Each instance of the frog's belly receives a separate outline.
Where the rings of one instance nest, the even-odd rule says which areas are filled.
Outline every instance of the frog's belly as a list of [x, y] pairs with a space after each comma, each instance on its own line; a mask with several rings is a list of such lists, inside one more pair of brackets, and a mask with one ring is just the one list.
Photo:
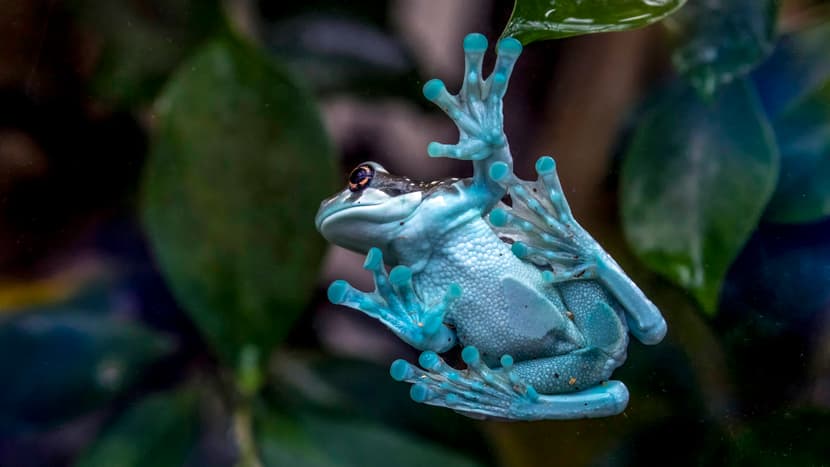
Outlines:
[[462, 296], [453, 305], [447, 320], [456, 330], [460, 343], [477, 347], [488, 364], [495, 364], [502, 355], [509, 354], [517, 361], [567, 353], [580, 345], [574, 343], [574, 333], [579, 334], [572, 322], [565, 318], [565, 308], [556, 289], [544, 283], [537, 268], [518, 259], [511, 252], [509, 246], [496, 237], [482, 220], [486, 233], [477, 228], [465, 235], [456, 235], [454, 243], [436, 251], [423, 271], [415, 277], [415, 288], [428, 304], [440, 301], [450, 284], [455, 283], [462, 288]]

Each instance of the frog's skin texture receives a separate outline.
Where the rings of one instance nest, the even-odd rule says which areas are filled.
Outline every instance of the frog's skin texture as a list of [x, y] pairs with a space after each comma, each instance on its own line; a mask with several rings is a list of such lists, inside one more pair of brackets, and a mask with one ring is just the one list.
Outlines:
[[[444, 110], [459, 128], [460, 140], [456, 145], [430, 143], [428, 155], [472, 161], [474, 177], [422, 183], [390, 174], [378, 164], [367, 161], [352, 172], [347, 188], [322, 203], [316, 219], [318, 230], [333, 243], [367, 255], [364, 267], [373, 273], [377, 288], [369, 294], [355, 289], [345, 281], [334, 281], [327, 294], [333, 303], [355, 308], [381, 321], [402, 340], [421, 350], [420, 367], [398, 359], [389, 370], [394, 379], [412, 383], [410, 395], [417, 402], [446, 407], [472, 417], [516, 420], [567, 419], [610, 416], [625, 410], [629, 394], [623, 382], [608, 380], [614, 369], [625, 361], [629, 331], [646, 345], [661, 342], [667, 326], [659, 311], [573, 217], [561, 189], [552, 157], [543, 157], [536, 163], [538, 178], [534, 183], [518, 179], [512, 172], [512, 158], [503, 128], [502, 102], [513, 66], [521, 51], [521, 43], [508, 37], [498, 43], [495, 70], [484, 80], [480, 69], [487, 42], [479, 33], [465, 37], [465, 79], [458, 95], [451, 95], [441, 81], [431, 79], [424, 87], [424, 96]], [[460, 344], [466, 369], [451, 368], [438, 354]], [[511, 206], [501, 201], [508, 194]], [[394, 267], [387, 273], [384, 263]]]

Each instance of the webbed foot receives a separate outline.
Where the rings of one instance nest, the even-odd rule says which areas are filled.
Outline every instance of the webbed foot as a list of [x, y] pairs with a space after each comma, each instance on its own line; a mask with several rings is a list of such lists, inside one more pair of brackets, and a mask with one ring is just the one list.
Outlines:
[[576, 221], [564, 196], [556, 171], [555, 161], [550, 157], [541, 157], [536, 164], [538, 178], [534, 183], [516, 178], [505, 164], [498, 163], [491, 165], [489, 177], [506, 188], [512, 201], [512, 206], [501, 204], [490, 212], [489, 221], [501, 237], [513, 240], [512, 251], [519, 257], [550, 268], [544, 275], [549, 282], [560, 282], [582, 278], [587, 279], [596, 277], [596, 266], [605, 252]]
[[610, 416], [622, 412], [628, 401], [628, 391], [620, 381], [609, 381], [582, 391], [565, 394], [541, 395], [530, 385], [523, 382], [513, 369], [513, 359], [507, 355], [501, 357], [502, 368], [490, 368], [481, 361], [479, 353], [475, 347], [466, 347], [462, 353], [462, 358], [469, 368], [463, 370], [457, 370], [449, 366], [435, 352], [424, 352], [418, 360], [423, 370], [403, 360], [396, 360], [389, 370], [395, 380], [413, 383], [410, 394], [416, 402], [449, 408], [472, 418], [491, 418], [511, 420], [569, 419]]
[[[497, 46], [498, 57], [493, 73], [485, 80], [482, 75], [482, 60], [488, 45], [487, 39], [482, 35], [473, 33], [464, 38], [465, 66], [465, 73], [461, 91], [456, 95], [451, 95], [442, 81], [437, 79], [431, 80], [424, 85], [423, 92], [425, 97], [437, 105], [453, 120], [460, 132], [460, 138], [457, 144], [451, 145], [434, 142], [428, 146], [428, 152], [431, 157], [446, 157], [464, 160], [480, 161], [491, 157], [495, 150], [506, 146], [507, 142], [503, 129], [502, 102], [514, 65], [522, 50], [521, 43], [513, 38], [502, 39]], [[506, 162], [509, 162], [509, 154], [506, 154]]]
[[595, 279], [603, 283], [626, 311], [627, 320], [631, 331], [639, 340], [647, 344], [659, 343], [666, 334], [666, 324], [658, 309], [627, 276], [620, 267], [576, 221], [566, 200], [557, 174], [555, 161], [550, 157], [542, 157], [536, 162], [537, 180], [533, 182], [518, 179], [506, 164], [498, 162], [491, 166], [488, 175], [495, 182], [506, 188], [512, 201], [511, 207], [501, 202], [489, 215], [490, 224], [500, 237], [509, 239], [513, 242], [512, 249], [515, 255], [545, 268], [543, 277], [549, 284], [581, 279]]
[[412, 285], [412, 273], [408, 267], [400, 265], [395, 267], [387, 275], [381, 251], [372, 247], [367, 256], [363, 267], [373, 273], [376, 289], [370, 293], [357, 290], [344, 280], [336, 280], [329, 286], [328, 297], [331, 302], [359, 310], [383, 323], [400, 338], [418, 349], [444, 352], [456, 344], [456, 335], [443, 323], [452, 302], [460, 296], [461, 288], [453, 283], [448, 289], [442, 301], [433, 305], [425, 305], [417, 295]]

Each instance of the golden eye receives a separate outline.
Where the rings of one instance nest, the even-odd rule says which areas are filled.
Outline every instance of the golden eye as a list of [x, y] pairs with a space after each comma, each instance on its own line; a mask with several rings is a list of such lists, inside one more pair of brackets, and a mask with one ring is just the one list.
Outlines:
[[375, 171], [373, 167], [364, 163], [354, 169], [349, 176], [348, 181], [348, 187], [350, 191], [355, 192], [360, 191], [367, 187], [373, 178]]

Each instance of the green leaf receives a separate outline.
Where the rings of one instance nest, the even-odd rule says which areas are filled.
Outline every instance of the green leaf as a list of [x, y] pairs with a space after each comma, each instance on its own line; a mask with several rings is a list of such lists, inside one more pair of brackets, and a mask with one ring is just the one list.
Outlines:
[[516, 0], [512, 15], [502, 36], [513, 36], [526, 45], [532, 42], [593, 33], [631, 30], [649, 25], [662, 19], [671, 14], [683, 5], [687, 0], [573, 0], [569, 1], [555, 0]]
[[624, 160], [621, 177], [622, 217], [627, 239], [637, 255], [651, 268], [691, 292], [707, 313], [714, 313], [722, 280], [728, 268], [754, 230], [774, 188], [778, 172], [778, 153], [771, 130], [752, 87], [743, 79], [721, 89], [711, 102], [704, 101], [689, 87], [676, 88], [667, 93], [642, 121]]
[[259, 355], [265, 355], [280, 342], [311, 296], [324, 249], [323, 239], [315, 231], [313, 218], [321, 200], [335, 190], [334, 164], [331, 147], [311, 97], [284, 70], [259, 51], [233, 38], [221, 38], [208, 44], [173, 76], [155, 106], [158, 124], [144, 178], [143, 214], [150, 240], [163, 272], [175, 295], [226, 363], [237, 367], [240, 351], [248, 345], [258, 348]]
[[221, 3], [217, 0], [154, 0], [113, 2], [108, 0], [75, 0], [75, 7], [81, 19], [81, 24], [87, 27], [90, 37], [99, 42], [102, 48], [92, 82], [93, 91], [99, 97], [120, 106], [129, 107], [150, 102], [156, 95], [170, 74], [189, 53], [212, 33], [223, 29], [225, 25]]
[[100, 313], [74, 310], [39, 310], [20, 314], [0, 324], [0, 374], [4, 375], [3, 388], [0, 392], [0, 432], [14, 431], [23, 432], [45, 428], [82, 414], [109, 401], [129, 388], [147, 366], [171, 350], [171, 343], [161, 336], [137, 324]]
[[259, 444], [265, 466], [276, 466], [289, 465], [297, 467], [385, 467], [391, 465], [403, 467], [430, 465], [452, 467], [474, 467], [478, 464], [450, 450], [381, 425], [366, 422], [324, 417], [319, 415], [306, 414], [297, 420], [270, 413], [269, 419], [263, 421], [260, 431]]
[[788, 223], [800, 223], [816, 221], [830, 215], [830, 81], [826, 81], [822, 87], [787, 110], [773, 122], [781, 154], [781, 172], [775, 192], [768, 206], [764, 218], [769, 221]]
[[149, 396], [127, 409], [93, 444], [76, 462], [75, 467], [132, 467], [155, 466], [183, 466], [194, 450], [199, 428], [198, 396], [193, 392], [184, 390], [179, 391]]
[[675, 67], [704, 95], [711, 96], [719, 86], [729, 83], [749, 72], [772, 52], [776, 36], [776, 21], [780, 0], [707, 0], [692, 2], [673, 17], [672, 21], [679, 30], [680, 42], [672, 57]]

